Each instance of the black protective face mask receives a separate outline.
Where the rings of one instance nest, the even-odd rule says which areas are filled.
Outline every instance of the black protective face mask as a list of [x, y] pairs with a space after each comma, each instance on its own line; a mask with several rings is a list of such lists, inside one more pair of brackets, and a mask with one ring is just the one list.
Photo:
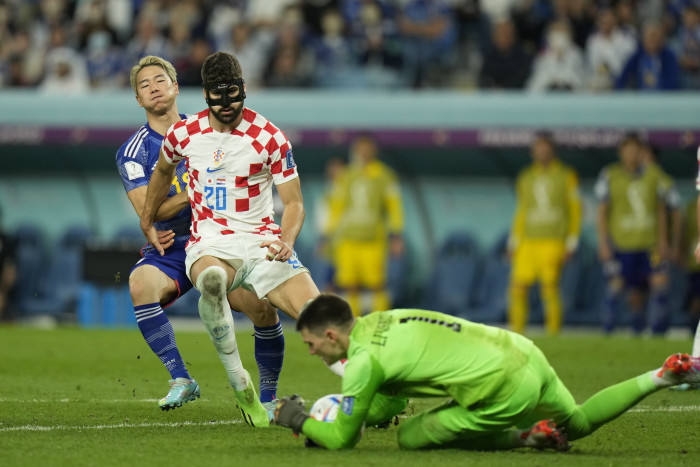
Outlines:
[[[209, 106], [218, 106], [227, 107], [234, 103], [243, 101], [246, 97], [244, 89], [244, 78], [238, 78], [226, 83], [220, 83], [206, 82], [202, 84], [206, 92], [206, 101]], [[210, 91], [216, 91], [220, 93], [221, 97], [217, 99], [210, 98]], [[236, 88], [239, 92], [233, 97], [229, 96], [232, 87], [235, 92]]]

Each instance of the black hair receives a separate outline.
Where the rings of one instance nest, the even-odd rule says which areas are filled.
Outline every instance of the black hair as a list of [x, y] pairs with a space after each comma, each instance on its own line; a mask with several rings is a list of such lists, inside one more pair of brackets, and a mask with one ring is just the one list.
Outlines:
[[201, 75], [203, 83], [227, 83], [236, 78], [242, 78], [242, 69], [240, 64], [236, 57], [229, 53], [223, 52], [216, 52], [206, 58], [202, 66]]
[[354, 319], [350, 306], [344, 299], [337, 295], [329, 293], [323, 293], [310, 301], [303, 307], [296, 325], [297, 332], [306, 329], [312, 332], [318, 334], [319, 330], [324, 329], [329, 326], [333, 326], [344, 329], [351, 325]]

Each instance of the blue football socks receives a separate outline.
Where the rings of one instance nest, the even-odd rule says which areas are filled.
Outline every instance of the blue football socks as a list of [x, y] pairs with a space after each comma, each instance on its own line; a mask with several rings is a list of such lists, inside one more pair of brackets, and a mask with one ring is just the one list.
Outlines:
[[172, 325], [158, 303], [153, 303], [134, 307], [134, 311], [138, 326], [144, 338], [152, 350], [159, 358], [171, 375], [173, 380], [179, 377], [191, 379], [178, 350]]
[[268, 402], [274, 400], [276, 397], [277, 386], [283, 362], [284, 356], [285, 342], [281, 324], [279, 321], [276, 325], [265, 327], [260, 327], [254, 326], [255, 338], [255, 358], [259, 369], [260, 381], [260, 402]]

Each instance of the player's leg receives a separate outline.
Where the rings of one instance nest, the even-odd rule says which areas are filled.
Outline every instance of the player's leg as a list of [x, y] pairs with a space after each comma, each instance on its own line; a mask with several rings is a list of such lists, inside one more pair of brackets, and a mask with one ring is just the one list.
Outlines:
[[506, 396], [490, 398], [475, 406], [467, 408], [461, 407], [456, 401], [452, 401], [403, 421], [398, 428], [398, 442], [401, 449], [421, 449], [454, 448], [469, 450], [502, 450], [528, 446], [526, 437], [522, 435], [528, 431], [515, 429], [519, 421], [533, 410], [538, 400], [540, 387], [533, 378], [525, 377], [514, 392]]
[[200, 317], [212, 340], [222, 363], [227, 373], [229, 381], [234, 390], [239, 407], [246, 422], [253, 426], [269, 426], [269, 419], [266, 411], [260, 402], [249, 374], [242, 365], [235, 335], [234, 323], [227, 298], [227, 291], [234, 280], [237, 271], [227, 262], [222, 261], [215, 257], [206, 255], [198, 258], [190, 267], [189, 274], [193, 282], [202, 295], [199, 301], [199, 311]]
[[366, 424], [369, 426], [379, 425], [391, 420], [406, 409], [408, 401], [406, 397], [399, 397], [383, 395], [378, 393], [374, 397], [373, 399], [366, 417]]
[[603, 305], [602, 322], [603, 328], [605, 333], [611, 333], [615, 328], [620, 315], [620, 310], [622, 303], [622, 299], [625, 292], [625, 278], [623, 274], [623, 267], [626, 272], [630, 267], [625, 268], [622, 266], [628, 262], [626, 255], [616, 253], [615, 259], [609, 261], [602, 265], [603, 273], [606, 282], [605, 297]]
[[267, 297], [272, 305], [282, 310], [291, 317], [297, 319], [304, 304], [320, 294], [309, 273], [306, 271], [289, 278], [267, 293]]
[[259, 378], [260, 400], [268, 412], [268, 416], [273, 415], [276, 404], [276, 397], [277, 387], [284, 359], [285, 345], [284, 335], [277, 311], [267, 300], [260, 300], [254, 293], [243, 288], [239, 287], [228, 293], [228, 300], [232, 309], [242, 311], [254, 324], [255, 356], [259, 371]]
[[362, 287], [370, 292], [372, 306], [371, 311], [385, 311], [391, 308], [391, 302], [388, 290], [386, 288], [387, 264], [387, 244], [385, 240], [365, 242], [357, 252], [356, 262], [358, 260], [359, 277]]
[[513, 255], [511, 267], [511, 273], [508, 292], [508, 320], [510, 329], [515, 332], [519, 333], [523, 333], [527, 324], [529, 312], [528, 297], [529, 289], [534, 282], [537, 273], [538, 259], [533, 253], [531, 244], [527, 241], [523, 241], [517, 248]]
[[[309, 300], [319, 295], [318, 289], [307, 271], [302, 273], [295, 275], [276, 287], [267, 294], [268, 300], [276, 307], [284, 311], [291, 316], [297, 318], [304, 304]], [[343, 377], [344, 371], [345, 359], [329, 365], [329, 369], [337, 375]]]
[[[161, 361], [171, 376], [169, 393], [159, 401], [159, 406], [164, 410], [181, 406], [184, 403], [199, 397], [200, 392], [199, 387], [189, 373], [178, 349], [172, 325], [163, 310], [162, 305], [169, 303], [178, 297], [179, 290], [177, 282], [162, 271], [154, 264], [145, 263], [140, 265], [132, 270], [129, 279], [129, 287], [138, 326], [145, 340], [153, 352]], [[182, 271], [182, 280], [190, 287], [189, 281]]]
[[361, 279], [359, 269], [362, 260], [359, 256], [358, 251], [358, 242], [343, 240], [336, 245], [334, 253], [335, 279], [335, 285], [350, 305], [352, 311], [355, 316], [360, 316], [364, 313], [361, 301], [360, 287]]
[[668, 263], [654, 264], [654, 260], [652, 257], [649, 280], [649, 311], [651, 328], [653, 335], [662, 335], [667, 331], [670, 326], [670, 312], [668, 304], [669, 299], [668, 295], [669, 291], [670, 272]]
[[700, 273], [695, 272], [690, 274], [689, 273], [688, 282], [688, 314], [689, 312], [688, 323], [690, 329], [694, 334], [694, 339], [692, 349], [692, 356], [696, 357], [700, 357]]
[[646, 317], [646, 307], [649, 294], [649, 281], [651, 273], [648, 254], [645, 252], [636, 252], [630, 254], [631, 262], [623, 264], [623, 275], [629, 290], [627, 296], [627, 303], [631, 317], [631, 326], [634, 333], [638, 335], [643, 332], [647, 324]]
[[565, 254], [565, 247], [563, 242], [554, 240], [543, 242], [539, 257], [542, 263], [542, 268], [540, 278], [540, 293], [543, 303], [545, 319], [545, 327], [548, 335], [556, 335], [560, 331], [563, 320], [562, 300], [561, 298], [560, 283], [561, 271], [563, 266]]
[[538, 350], [531, 355], [529, 364], [536, 368], [544, 383], [539, 403], [531, 416], [551, 419], [564, 428], [569, 441], [589, 435], [603, 425], [618, 417], [649, 395], [661, 389], [687, 382], [700, 381], [700, 360], [681, 354], [675, 354], [668, 358], [662, 367], [645, 373], [609, 387], [600, 391], [578, 406], [570, 392], [556, 374], [540, 351]]

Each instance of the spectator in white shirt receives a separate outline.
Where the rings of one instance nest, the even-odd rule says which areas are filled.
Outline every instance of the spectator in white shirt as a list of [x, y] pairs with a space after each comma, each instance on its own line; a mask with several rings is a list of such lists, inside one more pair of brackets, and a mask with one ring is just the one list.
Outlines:
[[558, 91], [574, 91], [581, 90], [585, 83], [585, 70], [583, 54], [580, 48], [573, 42], [570, 24], [562, 18], [551, 22], [547, 27], [546, 44], [544, 50], [536, 57], [531, 75], [526, 86], [528, 90], [537, 92]]
[[611, 89], [614, 85], [615, 79], [619, 75], [627, 60], [635, 51], [637, 47], [637, 42], [635, 37], [619, 28], [613, 11], [609, 9], [602, 9], [596, 17], [597, 29], [588, 39], [586, 45], [586, 55], [588, 66], [591, 71], [590, 84], [591, 89], [598, 91]]

